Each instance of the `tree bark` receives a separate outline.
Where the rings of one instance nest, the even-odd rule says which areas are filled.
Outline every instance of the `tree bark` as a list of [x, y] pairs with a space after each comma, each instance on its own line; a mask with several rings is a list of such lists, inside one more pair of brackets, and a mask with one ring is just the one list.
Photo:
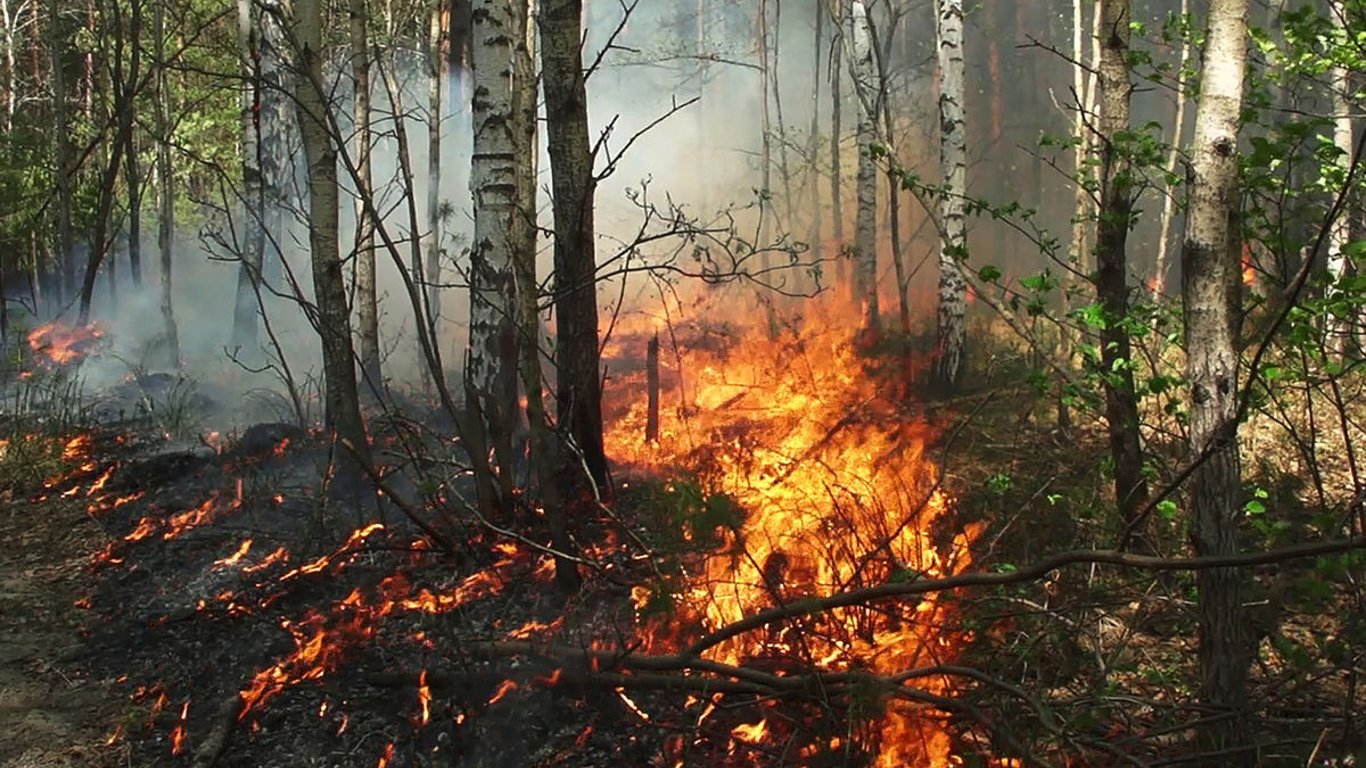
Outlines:
[[356, 172], [359, 197], [355, 206], [357, 226], [357, 252], [356, 301], [358, 305], [360, 356], [362, 379], [361, 391], [376, 399], [382, 395], [383, 387], [379, 341], [376, 272], [375, 223], [364, 200], [373, 198], [371, 163], [372, 142], [369, 31], [369, 13], [366, 0], [348, 0], [352, 57], [351, 65], [354, 91], [353, 110], [355, 124]]
[[130, 275], [134, 288], [140, 288], [142, 283], [141, 248], [142, 182], [136, 127], [136, 107], [134, 102], [133, 85], [141, 75], [140, 65], [143, 0], [131, 0], [129, 7], [129, 28], [130, 64], [128, 104], [125, 105], [121, 118], [127, 138], [127, 148], [125, 158], [125, 173], [128, 190], [128, 249]]
[[1128, 59], [1131, 33], [1129, 0], [1100, 0], [1097, 9], [1100, 19], [1099, 117], [1098, 124], [1100, 200], [1097, 222], [1096, 291], [1102, 314], [1101, 361], [1110, 452], [1115, 466], [1115, 493], [1122, 525], [1130, 531], [1147, 503], [1148, 493], [1139, 430], [1140, 423], [1128, 324], [1129, 302], [1127, 236], [1133, 222], [1134, 188], [1132, 173], [1122, 135], [1130, 129], [1131, 87]]
[[358, 487], [368, 461], [368, 446], [359, 407], [346, 290], [339, 245], [339, 192], [337, 170], [337, 153], [327, 115], [329, 107], [324, 98], [322, 59], [322, 0], [297, 0], [295, 31], [298, 46], [295, 100], [308, 176], [309, 239], [318, 331], [321, 340], [326, 396], [326, 423], [336, 441], [349, 443], [350, 447], [337, 449], [338, 487], [344, 489]]
[[67, 41], [61, 30], [62, 0], [49, 0], [48, 44], [51, 64], [51, 83], [53, 98], [53, 118], [55, 131], [57, 168], [55, 173], [57, 190], [55, 216], [57, 251], [56, 257], [61, 278], [61, 301], [77, 295], [72, 224], [73, 192], [72, 188], [73, 158], [69, 97], [66, 81], [65, 62], [67, 54]]
[[[1336, 162], [1345, 177], [1346, 168], [1350, 164], [1354, 149], [1351, 79], [1347, 67], [1337, 64], [1331, 68], [1331, 82], [1330, 86], [1334, 128], [1333, 137], [1338, 154]], [[1349, 204], [1343, 207], [1336, 219], [1330, 223], [1328, 242], [1327, 269], [1330, 282], [1326, 296], [1331, 299], [1343, 294], [1341, 282], [1348, 272], [1349, 262], [1346, 250], [1351, 238], [1352, 223], [1355, 207]], [[1325, 329], [1325, 347], [1333, 356], [1340, 357], [1346, 353], [1351, 332], [1351, 318], [1341, 309], [1334, 311], [1330, 308]], [[1330, 0], [1328, 14], [1343, 35], [1349, 34], [1345, 27], [1346, 12], [1342, 0]], [[1349, 190], [1341, 194], [1352, 195]]]
[[232, 339], [233, 345], [250, 352], [256, 348], [257, 333], [258, 293], [264, 247], [264, 191], [260, 163], [262, 87], [260, 67], [259, 17], [252, 0], [236, 0], [237, 27], [239, 53], [245, 76], [241, 99], [240, 151], [242, 166], [244, 211], [241, 260], [235, 297]]
[[877, 169], [872, 155], [880, 112], [880, 92], [873, 55], [873, 37], [867, 9], [863, 0], [853, 0], [846, 32], [850, 41], [851, 70], [859, 106], [856, 134], [859, 154], [856, 180], [857, 202], [852, 278], [852, 297], [859, 311], [861, 331], [865, 333], [876, 333], [879, 328], [879, 313], [877, 289]]
[[832, 111], [831, 115], [830, 154], [832, 221], [833, 237], [836, 248], [835, 258], [838, 272], [843, 271], [838, 268], [844, 263], [844, 217], [842, 187], [842, 167], [841, 146], [843, 97], [842, 90], [842, 65], [844, 56], [834, 52], [843, 51], [844, 39], [843, 32], [846, 0], [830, 0], [832, 8], [834, 42], [830, 58], [831, 96]]
[[160, 271], [160, 307], [165, 336], [164, 360], [169, 368], [176, 369], [180, 367], [180, 355], [178, 329], [174, 314], [173, 291], [173, 250], [175, 223], [175, 178], [171, 152], [172, 133], [171, 124], [171, 95], [166, 71], [168, 64], [165, 59], [165, 20], [167, 5], [173, 0], [156, 0], [154, 19], [154, 52], [157, 68], [155, 81], [156, 93], [155, 121], [158, 140], [157, 151], [158, 207], [158, 244]]
[[[1189, 63], [1191, 46], [1189, 38], [1182, 38], [1175, 88], [1176, 106], [1172, 141], [1165, 167], [1168, 176], [1176, 176], [1180, 159], [1180, 149], [1185, 133], [1188, 93], [1183, 77]], [[1171, 246], [1171, 234], [1175, 217], [1176, 197], [1174, 190], [1168, 189], [1168, 193], [1164, 195], [1155, 267], [1149, 286], [1152, 299], [1155, 303], [1165, 290]], [[1181, 0], [1180, 14], [1183, 18], [1189, 15], [1189, 0]]]
[[441, 168], [441, 136], [443, 121], [443, 81], [446, 70], [441, 52], [443, 35], [442, 18], [444, 0], [434, 0], [431, 12], [427, 57], [429, 72], [427, 231], [425, 240], [426, 268], [425, 276], [428, 322], [434, 330], [441, 315], [441, 234], [442, 217], [440, 198]]
[[966, 135], [964, 109], [965, 97], [962, 0], [936, 0], [936, 36], [939, 64], [940, 89], [939, 102], [941, 166], [947, 190], [940, 198], [939, 214], [944, 230], [939, 255], [938, 335], [934, 369], [936, 386], [942, 393], [957, 389], [961, 379], [966, 343], [966, 285], [961, 266], [967, 254], [967, 239], [964, 200], [966, 193]]
[[[520, 33], [514, 4], [495, 0], [476, 0], [473, 6], [473, 40], [471, 56], [474, 83], [472, 105], [474, 135], [470, 183], [474, 206], [474, 235], [470, 251], [470, 342], [466, 373], [469, 407], [476, 412], [485, 445], [492, 444], [505, 430], [510, 431], [517, 376], [515, 276], [512, 249], [516, 246], [522, 213], [519, 182], [517, 125], [513, 47]], [[481, 505], [487, 512], [499, 509], [511, 500], [496, 498], [486, 475], [480, 485]], [[475, 464], [487, 469], [487, 454], [472, 457]]]
[[[1236, 533], [1242, 493], [1238, 447], [1237, 394], [1240, 252], [1236, 222], [1238, 156], [1237, 135], [1245, 75], [1248, 0], [1213, 0], [1210, 5], [1205, 62], [1201, 79], [1193, 145], [1190, 150], [1192, 179], [1188, 187], [1188, 210], [1182, 256], [1188, 379], [1190, 383], [1190, 450], [1194, 457], [1209, 456], [1192, 475], [1192, 543], [1197, 556], [1226, 556], [1238, 552]], [[1218, 751], [1248, 747], [1250, 735], [1246, 707], [1246, 685], [1252, 650], [1242, 600], [1246, 577], [1236, 568], [1202, 570], [1197, 576], [1202, 702], [1222, 716], [1209, 717], [1199, 733], [1205, 750]], [[1219, 759], [1221, 765], [1253, 765], [1254, 751], [1229, 752]]]
[[594, 204], [597, 180], [593, 173], [581, 46], [582, 0], [544, 0], [541, 57], [546, 104], [548, 153], [551, 164], [554, 230], [554, 307], [557, 330], [555, 360], [557, 367], [557, 408], [560, 430], [573, 445], [565, 458], [574, 460], [565, 472], [583, 480], [577, 461], [580, 457], [593, 483], [605, 489], [608, 475], [603, 437], [595, 251]]

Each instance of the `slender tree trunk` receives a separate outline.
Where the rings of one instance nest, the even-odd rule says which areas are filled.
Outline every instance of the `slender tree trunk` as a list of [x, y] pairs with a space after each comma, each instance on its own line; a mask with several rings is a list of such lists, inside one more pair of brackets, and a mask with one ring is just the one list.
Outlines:
[[[1333, 142], [1338, 152], [1337, 164], [1344, 172], [1351, 161], [1354, 148], [1352, 116], [1352, 97], [1350, 73], [1344, 65], [1334, 65], [1331, 70], [1331, 101], [1334, 118]], [[1348, 273], [1349, 260], [1346, 250], [1350, 242], [1355, 206], [1349, 204], [1343, 207], [1337, 218], [1330, 225], [1328, 244], [1327, 267], [1330, 283], [1327, 294], [1330, 299], [1342, 295], [1341, 282]], [[1341, 310], [1328, 312], [1325, 345], [1332, 354], [1341, 357], [1347, 350], [1352, 318]], [[1349, 33], [1343, 26], [1346, 18], [1343, 0], [1330, 0], [1329, 15], [1345, 36]], [[1344, 195], [1352, 196], [1351, 191], [1343, 191]]]
[[158, 243], [160, 270], [160, 306], [165, 336], [165, 358], [168, 368], [177, 369], [180, 365], [178, 329], [174, 315], [173, 292], [173, 249], [175, 225], [175, 179], [171, 151], [172, 134], [171, 125], [171, 96], [166, 70], [168, 63], [165, 59], [165, 20], [167, 5], [173, 0], [156, 0], [154, 20], [154, 52], [157, 67], [155, 80], [156, 96], [157, 171], [158, 185]]
[[326, 395], [326, 422], [336, 441], [350, 444], [337, 450], [339, 488], [347, 489], [358, 486], [370, 454], [359, 406], [346, 288], [339, 247], [339, 192], [337, 172], [337, 149], [330, 132], [324, 95], [322, 33], [322, 0], [297, 0], [294, 7], [298, 70], [295, 82], [295, 101], [308, 174], [309, 239], [318, 331], [321, 338]]
[[381, 397], [383, 387], [379, 341], [376, 274], [375, 223], [364, 200], [373, 198], [371, 159], [372, 146], [369, 29], [369, 13], [366, 0], [349, 0], [350, 30], [352, 57], [351, 63], [354, 92], [353, 104], [354, 108], [357, 182], [360, 197], [355, 206], [357, 226], [357, 292], [362, 392], [375, 398]]
[[[125, 173], [128, 190], [128, 249], [130, 277], [135, 288], [140, 288], [142, 281], [141, 248], [142, 182], [136, 127], [136, 109], [134, 95], [131, 91], [121, 117], [128, 142], [125, 160]], [[141, 43], [143, 0], [131, 0], [129, 8], [130, 83], [135, 82], [141, 77]]]
[[880, 112], [879, 90], [874, 59], [874, 40], [865, 0], [853, 0], [846, 30], [850, 44], [851, 69], [859, 107], [857, 128], [858, 158], [857, 183], [857, 203], [852, 278], [852, 296], [860, 313], [860, 325], [864, 333], [876, 333], [879, 329], [879, 314], [877, 284], [877, 169], [872, 153], [877, 136], [876, 128]]
[[[1182, 37], [1175, 92], [1176, 106], [1172, 141], [1165, 166], [1168, 177], [1176, 177], [1180, 158], [1180, 147], [1185, 135], [1185, 131], [1188, 97], [1184, 74], [1189, 63], [1191, 46], [1188, 37]], [[1176, 196], [1174, 190], [1169, 189], [1163, 200], [1155, 266], [1149, 287], [1154, 303], [1160, 298], [1166, 287], [1171, 238], [1175, 216]], [[1190, 16], [1190, 0], [1181, 0], [1180, 14], [1184, 19]]]
[[897, 174], [901, 170], [898, 166], [899, 156], [896, 147], [896, 128], [892, 111], [886, 62], [890, 55], [892, 30], [888, 30], [886, 44], [877, 49], [879, 97], [883, 127], [883, 140], [890, 158], [888, 165], [888, 222], [897, 293], [900, 328], [903, 335], [909, 336], [911, 332], [911, 314], [907, 292], [909, 279], [906, 269], [902, 245], [900, 215], [901, 184]]
[[941, 165], [947, 191], [940, 198], [940, 217], [944, 231], [940, 249], [939, 274], [938, 336], [935, 363], [935, 385], [942, 392], [953, 391], [960, 384], [966, 345], [966, 283], [962, 273], [962, 263], [967, 255], [967, 239], [964, 200], [966, 192], [966, 135], [964, 109], [965, 97], [962, 0], [936, 0], [936, 35], [940, 77], [939, 114], [941, 130]]
[[1140, 424], [1128, 325], [1129, 297], [1127, 258], [1127, 236], [1133, 221], [1134, 187], [1123, 136], [1130, 129], [1130, 102], [1132, 90], [1129, 71], [1130, 11], [1129, 0], [1100, 0], [1096, 11], [1101, 18], [1098, 123], [1100, 206], [1097, 219], [1096, 290], [1104, 321], [1100, 332], [1102, 369], [1110, 450], [1115, 467], [1115, 494], [1122, 523], [1128, 528], [1136, 521], [1148, 498], [1139, 431]]
[[[768, 29], [768, 0], [758, 0], [757, 17], [757, 32], [758, 64], [760, 84], [761, 178], [759, 205], [760, 225], [759, 233], [760, 265], [765, 280], [771, 280], [772, 257], [770, 250], [773, 220], [776, 214], [772, 202], [773, 193], [772, 184], [772, 146], [773, 128], [770, 115], [770, 45]], [[764, 308], [770, 337], [776, 336], [778, 325], [772, 294], [760, 289], [758, 299]]]
[[245, 76], [241, 97], [240, 151], [242, 166], [244, 212], [241, 260], [235, 297], [232, 340], [234, 345], [250, 354], [255, 350], [257, 337], [258, 293], [264, 247], [264, 190], [260, 163], [262, 87], [260, 74], [259, 19], [252, 0], [236, 0], [238, 48]]
[[822, 77], [821, 66], [821, 49], [824, 42], [824, 27], [825, 14], [823, 9], [818, 9], [815, 15], [813, 53], [815, 60], [813, 71], [813, 89], [807, 155], [809, 166], [808, 178], [810, 214], [810, 239], [813, 261], [818, 264], [823, 263], [824, 249], [822, 238], [823, 213], [821, 201], [819, 164], [818, 160], [820, 121], [820, 106]]
[[547, 147], [551, 167], [554, 229], [554, 309], [556, 322], [557, 408], [560, 430], [571, 443], [569, 476], [583, 478], [577, 463], [579, 456], [596, 486], [604, 489], [609, 478], [603, 439], [595, 251], [594, 206], [597, 180], [593, 172], [581, 46], [582, 0], [543, 0], [543, 35], [541, 55], [547, 118]]
[[[472, 67], [474, 84], [472, 106], [474, 137], [470, 183], [474, 204], [474, 235], [470, 253], [470, 341], [466, 375], [470, 409], [477, 414], [486, 445], [511, 423], [511, 414], [506, 405], [508, 394], [516, 391], [517, 367], [515, 317], [516, 312], [513, 249], [522, 220], [518, 162], [519, 139], [515, 131], [516, 111], [513, 47], [520, 33], [514, 3], [497, 0], [476, 0], [473, 7]], [[511, 501], [492, 497], [487, 476], [482, 484], [480, 505], [490, 512]], [[486, 457], [475, 456], [474, 463], [485, 466]]]
[[291, 95], [295, 85], [292, 80], [298, 64], [292, 60], [288, 5], [282, 0], [251, 0], [254, 7], [259, 6], [257, 50], [258, 63], [257, 110], [257, 162], [261, 178], [260, 221], [264, 236], [264, 248], [258, 263], [258, 284], [267, 286], [279, 283], [282, 277], [284, 256], [282, 245], [288, 235], [286, 229], [287, 191], [293, 190], [295, 198], [301, 200], [295, 178], [295, 147], [290, 141], [298, 128], [297, 107]]
[[[1238, 127], [1244, 83], [1248, 0], [1211, 0], [1205, 61], [1201, 77], [1194, 141], [1190, 151], [1192, 175], [1182, 257], [1188, 380], [1190, 384], [1190, 450], [1200, 463], [1192, 477], [1192, 540], [1196, 556], [1217, 557], [1236, 553], [1242, 491], [1237, 437], [1238, 351], [1236, 331], [1239, 324], [1240, 254], [1237, 220]], [[1202, 570], [1197, 575], [1202, 703], [1214, 710], [1199, 733], [1205, 749], [1226, 754], [1218, 759], [1220, 765], [1253, 765], [1256, 753], [1248, 749], [1250, 735], [1246, 705], [1246, 685], [1252, 650], [1243, 605], [1245, 575], [1232, 568]]]
[[848, 0], [830, 0], [832, 9], [834, 41], [830, 58], [831, 100], [832, 107], [830, 140], [831, 144], [830, 170], [833, 237], [836, 247], [837, 274], [843, 271], [844, 260], [844, 215], [842, 189], [841, 145], [843, 97], [842, 92], [842, 76], [845, 6]]
[[5, 101], [3, 131], [8, 134], [13, 129], [13, 118], [16, 112], [17, 98], [17, 81], [14, 28], [16, 21], [8, 0], [0, 0], [0, 16], [3, 16], [4, 30], [4, 97]]
[[51, 84], [53, 96], [53, 113], [57, 160], [56, 179], [57, 190], [55, 215], [57, 250], [56, 257], [59, 265], [63, 298], [73, 297], [77, 294], [72, 222], [73, 192], [72, 188], [73, 156], [68, 88], [66, 82], [65, 61], [67, 57], [67, 40], [61, 29], [62, 0], [49, 0], [48, 44], [51, 61]]
[[443, 81], [446, 70], [441, 52], [443, 35], [441, 19], [445, 0], [434, 0], [431, 13], [428, 46], [429, 88], [428, 148], [427, 231], [425, 247], [426, 259], [427, 310], [430, 324], [435, 327], [441, 316], [441, 236], [442, 216], [440, 200], [441, 168], [441, 139], [443, 119]]

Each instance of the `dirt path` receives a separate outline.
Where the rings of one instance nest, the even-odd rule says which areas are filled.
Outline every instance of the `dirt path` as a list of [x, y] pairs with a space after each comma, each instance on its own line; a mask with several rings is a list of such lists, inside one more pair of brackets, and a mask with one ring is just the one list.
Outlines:
[[89, 544], [99, 534], [77, 504], [53, 500], [36, 506], [23, 501], [0, 500], [0, 768], [96, 767], [117, 765], [116, 748], [105, 747], [121, 702], [103, 681], [87, 679], [79, 669], [84, 647], [80, 632], [88, 615], [74, 604], [80, 598]]

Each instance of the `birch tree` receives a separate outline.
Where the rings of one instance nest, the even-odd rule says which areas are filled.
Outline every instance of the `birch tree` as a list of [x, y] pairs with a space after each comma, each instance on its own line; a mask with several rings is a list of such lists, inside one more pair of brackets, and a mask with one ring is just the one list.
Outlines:
[[260, 158], [260, 129], [261, 85], [259, 34], [259, 19], [253, 0], [235, 0], [239, 55], [244, 73], [243, 87], [240, 96], [240, 145], [242, 181], [242, 196], [245, 208], [243, 216], [243, 236], [239, 253], [240, 267], [235, 297], [232, 338], [234, 346], [249, 350], [255, 346], [257, 334], [257, 295], [264, 251], [264, 194]]
[[937, 345], [934, 369], [936, 386], [942, 391], [949, 391], [957, 387], [961, 378], [966, 341], [966, 283], [961, 269], [967, 253], [965, 206], [966, 185], [965, 72], [963, 49], [963, 0], [936, 0], [936, 35], [940, 83], [939, 108], [941, 164], [946, 190], [940, 195], [939, 214], [943, 230], [939, 252], [939, 284]]
[[1140, 442], [1138, 405], [1133, 372], [1131, 343], [1128, 330], [1129, 298], [1127, 247], [1128, 234], [1133, 221], [1135, 192], [1125, 135], [1130, 130], [1130, 102], [1132, 91], [1128, 61], [1130, 38], [1130, 0], [1100, 0], [1096, 11], [1100, 20], [1098, 88], [1100, 114], [1098, 124], [1100, 205], [1097, 218], [1095, 286], [1101, 309], [1101, 369], [1111, 458], [1114, 464], [1116, 502], [1126, 529], [1136, 521], [1147, 500], [1147, 484], [1143, 472], [1143, 456]]
[[593, 173], [581, 45], [582, 0], [543, 0], [543, 33], [541, 57], [547, 116], [547, 148], [551, 167], [554, 229], [554, 265], [553, 286], [557, 339], [554, 356], [558, 372], [556, 400], [560, 430], [572, 441], [572, 453], [580, 454], [594, 483], [603, 488], [608, 478], [604, 449], [594, 230], [594, 204], [597, 180]]
[[[474, 205], [474, 233], [470, 251], [470, 342], [466, 368], [467, 406], [476, 413], [480, 434], [473, 443], [487, 445], [500, 433], [510, 431], [515, 403], [517, 365], [514, 286], [515, 280], [512, 253], [521, 212], [519, 193], [513, 70], [513, 46], [519, 32], [513, 3], [496, 0], [478, 0], [473, 4], [471, 58], [473, 74], [472, 115], [474, 132], [470, 184]], [[481, 481], [481, 504], [487, 509], [500, 502], [492, 498], [487, 475]], [[476, 467], [486, 467], [487, 456], [473, 456]]]
[[[1193, 143], [1190, 150], [1192, 180], [1188, 187], [1187, 216], [1182, 256], [1184, 317], [1190, 399], [1190, 451], [1198, 465], [1193, 474], [1191, 538], [1196, 556], [1214, 557], [1237, 553], [1236, 529], [1240, 514], [1241, 479], [1238, 446], [1238, 351], [1236, 333], [1239, 322], [1240, 252], [1237, 222], [1238, 125], [1244, 86], [1248, 0], [1211, 0]], [[1256, 754], [1245, 748], [1249, 735], [1244, 707], [1251, 650], [1243, 600], [1246, 579], [1238, 569], [1222, 568], [1197, 571], [1199, 652], [1202, 702], [1214, 711], [1201, 728], [1205, 749], [1224, 752], [1227, 765], [1252, 765]]]
[[321, 0], [297, 0], [296, 13], [297, 65], [294, 95], [307, 169], [309, 234], [317, 329], [321, 340], [326, 396], [326, 422], [335, 439], [350, 445], [338, 450], [343, 486], [359, 482], [369, 453], [358, 401], [346, 289], [339, 244], [339, 196], [337, 152], [330, 129], [329, 106], [324, 97]]
[[360, 358], [364, 393], [378, 398], [383, 386], [380, 357], [376, 277], [375, 224], [365, 201], [374, 199], [371, 166], [372, 137], [369, 32], [369, 13], [366, 0], [348, 0], [350, 37], [352, 51], [351, 68], [354, 89], [353, 110], [355, 125], [356, 177], [358, 196], [355, 206], [357, 226], [356, 255], [356, 301], [358, 308]]
[[[1352, 158], [1354, 147], [1350, 71], [1337, 56], [1332, 67], [1330, 87], [1334, 129], [1333, 134], [1334, 146], [1338, 153], [1336, 163], [1338, 172], [1344, 177]], [[1330, 280], [1329, 298], [1341, 293], [1340, 285], [1348, 270], [1349, 261], [1346, 251], [1351, 236], [1353, 206], [1347, 205], [1331, 223], [1329, 230], [1327, 268]], [[1349, 318], [1344, 311], [1329, 311], [1326, 332], [1326, 347], [1339, 357], [1346, 351], [1349, 334]], [[1346, 12], [1342, 0], [1331, 0], [1329, 14], [1339, 34], [1345, 39], [1349, 33], [1346, 27]]]
[[73, 192], [72, 183], [74, 156], [71, 139], [71, 118], [65, 64], [67, 56], [67, 41], [61, 32], [62, 0], [49, 0], [48, 44], [51, 67], [52, 100], [56, 147], [56, 206], [55, 211], [57, 258], [60, 275], [61, 294], [68, 299], [76, 294], [76, 277], [72, 223]]
[[428, 322], [434, 329], [441, 313], [440, 290], [441, 275], [441, 207], [440, 198], [443, 110], [443, 81], [445, 74], [442, 42], [443, 38], [442, 16], [444, 7], [443, 0], [433, 0], [429, 21], [427, 60], [429, 69], [427, 228], [424, 245], [426, 257], [426, 273]]
[[877, 171], [872, 153], [880, 111], [880, 91], [873, 54], [873, 37], [865, 0], [853, 0], [846, 30], [850, 44], [851, 69], [859, 106], [856, 134], [859, 155], [856, 179], [856, 194], [857, 202], [852, 275], [852, 294], [859, 307], [861, 328], [866, 332], [878, 330], [877, 259]]

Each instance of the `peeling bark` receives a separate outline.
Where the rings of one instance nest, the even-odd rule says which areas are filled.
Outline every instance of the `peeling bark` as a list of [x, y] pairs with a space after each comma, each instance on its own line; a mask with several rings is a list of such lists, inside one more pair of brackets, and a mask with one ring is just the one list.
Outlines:
[[859, 309], [861, 329], [865, 332], [876, 332], [879, 327], [879, 313], [877, 289], [877, 170], [872, 154], [877, 132], [881, 101], [873, 55], [873, 37], [867, 9], [863, 0], [853, 0], [846, 30], [850, 44], [851, 69], [859, 106], [856, 134], [859, 154], [856, 180], [857, 202], [852, 277], [852, 296]]
[[934, 370], [936, 387], [944, 393], [956, 389], [961, 379], [966, 342], [966, 285], [961, 266], [967, 254], [967, 239], [964, 200], [966, 193], [966, 135], [964, 109], [965, 97], [962, 0], [936, 0], [936, 34], [941, 88], [939, 98], [941, 167], [947, 190], [940, 197], [939, 213], [943, 231], [939, 254], [938, 334]]

